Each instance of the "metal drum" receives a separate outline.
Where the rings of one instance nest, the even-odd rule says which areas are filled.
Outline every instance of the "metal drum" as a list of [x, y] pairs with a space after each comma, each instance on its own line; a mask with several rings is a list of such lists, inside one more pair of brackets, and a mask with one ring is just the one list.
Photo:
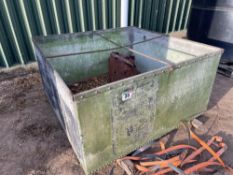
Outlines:
[[188, 32], [188, 37], [189, 39], [209, 44], [223, 48], [225, 51], [222, 58], [232, 62], [233, 60], [233, 0], [193, 0], [192, 10], [189, 23]]

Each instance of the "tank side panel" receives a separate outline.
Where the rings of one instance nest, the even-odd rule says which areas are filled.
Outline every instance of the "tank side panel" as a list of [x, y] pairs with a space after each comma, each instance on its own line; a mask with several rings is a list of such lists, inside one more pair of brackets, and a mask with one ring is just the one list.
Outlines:
[[45, 93], [46, 94], [51, 105], [53, 109], [56, 114], [56, 116], [58, 119], [63, 128], [64, 128], [64, 121], [62, 116], [61, 113], [58, 102], [58, 97], [57, 90], [56, 90], [52, 80], [53, 76], [52, 77], [53, 73], [51, 70], [51, 67], [43, 57], [39, 50], [36, 47], [35, 49], [35, 53], [37, 58], [39, 70], [41, 75], [43, 85]]
[[108, 71], [108, 59], [110, 54], [114, 51], [114, 52], [118, 52], [125, 55], [129, 54], [128, 50], [124, 49], [116, 49], [112, 50], [104, 51], [100, 52], [90, 53], [85, 54], [68, 56], [59, 58], [49, 59], [49, 62], [52, 66], [59, 74], [65, 82], [67, 84], [72, 84], [77, 82], [83, 80], [87, 79], [91, 77], [96, 76], [107, 73]]
[[188, 120], [192, 117], [202, 113], [202, 112], [206, 111], [215, 78], [218, 64], [221, 55], [220, 54], [213, 57], [200, 61], [190, 64], [184, 66], [169, 73], [161, 75], [160, 79], [157, 104], [157, 108], [156, 121], [154, 124], [156, 129], [156, 133], [160, 133], [164, 134], [170, 131], [179, 125], [180, 120]]
[[[155, 118], [157, 106], [156, 105], [158, 85], [158, 76], [151, 76], [151, 77], [139, 79], [133, 83], [130, 83], [117, 88], [112, 91], [112, 107], [111, 111], [112, 123], [112, 138], [113, 152], [118, 155], [123, 155], [127, 154], [133, 150], [147, 143], [153, 139], [153, 134], [154, 130], [153, 123], [155, 122]], [[129, 96], [129, 98], [125, 99], [124, 95]]]
[[85, 169], [86, 165], [86, 163], [84, 157], [82, 139], [80, 127], [77, 115], [77, 107], [73, 100], [72, 95], [70, 91], [64, 82], [60, 77], [57, 72], [53, 71], [53, 82], [56, 87], [58, 96], [58, 102], [61, 113], [61, 115], [64, 121], [64, 129], [73, 149], [84, 169]]
[[77, 111], [75, 103], [73, 101], [72, 96], [69, 90], [63, 81], [58, 74], [54, 71], [50, 65], [43, 57], [37, 49], [36, 50], [36, 54], [43, 84], [45, 92], [52, 107], [56, 115], [56, 116], [64, 130], [79, 160], [83, 167], [87, 166], [86, 165], [84, 161], [83, 148], [82, 149], [81, 131], [79, 125], [76, 111]]
[[[147, 143], [153, 139], [152, 134], [154, 130], [153, 126], [155, 113], [156, 113], [156, 95], [158, 87], [158, 77], [151, 76], [145, 80], [142, 75], [139, 80], [132, 81], [128, 81], [123, 84], [120, 84], [113, 88], [105, 92], [84, 98], [78, 103], [78, 109], [80, 124], [82, 132], [85, 158], [88, 163], [87, 172], [89, 173], [104, 166], [114, 160], [122, 156]], [[129, 93], [133, 94], [128, 100], [122, 99], [122, 95]]]
[[79, 116], [80, 125], [82, 132], [83, 143], [84, 149], [85, 161], [88, 162], [85, 172], [88, 174], [93, 171], [97, 170], [113, 160], [114, 160], [115, 156], [112, 152], [111, 123], [111, 117], [110, 119], [111, 111], [111, 102], [110, 91], [103, 93], [87, 98], [83, 99], [81, 102], [77, 102]]
[[[88, 162], [86, 172], [89, 173], [98, 169], [118, 158], [153, 140], [158, 138], [176, 128], [181, 120], [188, 120], [206, 110], [216, 73], [218, 62], [219, 64], [220, 54], [204, 60], [185, 65], [178, 69], [144, 79], [138, 79], [134, 81], [129, 81], [108, 91], [84, 98], [78, 102], [78, 113], [83, 140], [85, 161]], [[132, 91], [132, 97], [126, 101], [122, 101], [122, 93]]]

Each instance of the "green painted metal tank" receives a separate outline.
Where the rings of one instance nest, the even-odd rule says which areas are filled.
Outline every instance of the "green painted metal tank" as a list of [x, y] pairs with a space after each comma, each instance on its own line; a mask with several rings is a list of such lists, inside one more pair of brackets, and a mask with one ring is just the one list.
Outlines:
[[[35, 50], [42, 79], [45, 91], [58, 119], [63, 127], [72, 146], [86, 174], [89, 174], [104, 166], [114, 160], [129, 153], [139, 147], [144, 145], [153, 140], [158, 138], [176, 128], [181, 120], [188, 120], [203, 113], [207, 108], [208, 103], [214, 81], [219, 60], [222, 54], [222, 50], [218, 48], [182, 39], [174, 38], [132, 27], [100, 31], [39, 37], [34, 38]], [[69, 87], [75, 83], [96, 76], [108, 73], [108, 61], [109, 55], [113, 52], [118, 52], [121, 54], [134, 56], [136, 66], [140, 74], [78, 93], [72, 93]]]

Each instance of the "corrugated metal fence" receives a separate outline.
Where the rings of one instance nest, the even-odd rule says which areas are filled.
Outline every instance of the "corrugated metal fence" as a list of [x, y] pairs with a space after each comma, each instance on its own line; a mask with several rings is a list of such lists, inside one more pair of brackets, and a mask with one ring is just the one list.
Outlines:
[[32, 43], [31, 40], [32, 36], [39, 35], [58, 34], [62, 33], [75, 32], [90, 30], [102, 29], [116, 27], [120, 26], [120, 1], [116, 0], [44, 0], [0, 0], [0, 48], [1, 57], [0, 66], [11, 66], [17, 64], [24, 64], [35, 60], [34, 56]]
[[176, 31], [184, 29], [187, 27], [188, 19], [191, 7], [192, 1], [193, 0], [130, 0], [129, 19], [129, 25], [136, 26], [154, 31], [166, 33], [173, 31]]
[[[121, 0], [0, 0], [0, 67], [9, 67], [18, 64], [25, 64], [35, 60], [31, 38], [36, 35], [44, 35], [66, 33], [80, 32], [92, 30], [120, 27], [120, 20]], [[152, 30], [161, 32], [165, 32], [177, 30], [185, 28], [187, 23], [191, 0], [129, 0], [129, 25], [133, 25]]]

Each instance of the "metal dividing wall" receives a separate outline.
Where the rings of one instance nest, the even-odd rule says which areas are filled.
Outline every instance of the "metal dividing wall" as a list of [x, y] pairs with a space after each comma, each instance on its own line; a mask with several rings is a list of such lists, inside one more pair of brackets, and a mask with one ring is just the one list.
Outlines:
[[[31, 37], [37, 35], [44, 35], [66, 33], [80, 32], [92, 30], [120, 27], [120, 22], [121, 0], [0, 0], [0, 67], [10, 67], [19, 64], [25, 64], [36, 60], [35, 59]], [[186, 28], [191, 2], [193, 0], [129, 0], [129, 24], [147, 29], [166, 33], [170, 31], [178, 30]]]
[[18, 64], [25, 64], [34, 61], [35, 59], [31, 37], [37, 35], [44, 35], [65, 33], [82, 32], [92, 30], [120, 27], [120, 0], [0, 0], [0, 67], [9, 67]]
[[192, 1], [193, 0], [130, 0], [129, 19], [129, 25], [132, 26], [137, 26], [146, 29], [159, 32], [167, 33], [169, 32], [181, 30], [186, 28], [187, 27], [188, 19], [191, 7]]

